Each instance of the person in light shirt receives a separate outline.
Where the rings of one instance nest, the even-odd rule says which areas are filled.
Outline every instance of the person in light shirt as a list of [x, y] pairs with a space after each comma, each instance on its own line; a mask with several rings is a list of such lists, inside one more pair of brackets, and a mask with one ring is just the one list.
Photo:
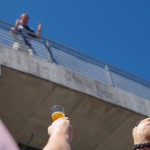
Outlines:
[[5, 126], [3, 122], [0, 120], [0, 150], [19, 150], [19, 149], [14, 139], [8, 130]]

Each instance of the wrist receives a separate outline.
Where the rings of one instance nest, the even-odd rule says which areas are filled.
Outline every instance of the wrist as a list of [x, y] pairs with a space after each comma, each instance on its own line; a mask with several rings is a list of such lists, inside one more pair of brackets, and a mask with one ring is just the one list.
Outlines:
[[52, 133], [50, 137], [52, 139], [61, 138], [67, 140], [65, 141], [69, 141], [69, 136], [66, 132], [60, 131], [57, 132], [57, 131], [53, 133]]

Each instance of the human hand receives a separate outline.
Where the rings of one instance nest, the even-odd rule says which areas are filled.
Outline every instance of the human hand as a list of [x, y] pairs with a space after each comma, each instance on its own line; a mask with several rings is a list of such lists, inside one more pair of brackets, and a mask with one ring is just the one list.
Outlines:
[[73, 128], [70, 124], [69, 118], [67, 117], [62, 117], [64, 118], [60, 118], [53, 122], [51, 126], [48, 127], [48, 134], [51, 136], [58, 136], [65, 135], [68, 141], [70, 142], [72, 140], [73, 134]]
[[40, 22], [38, 26], [38, 31], [41, 32], [42, 30], [42, 24]]
[[150, 142], [150, 118], [147, 118], [143, 120], [133, 129], [132, 135], [133, 133], [134, 144], [137, 144]]
[[17, 27], [22, 24], [21, 20], [17, 19], [16, 22], [16, 27]]

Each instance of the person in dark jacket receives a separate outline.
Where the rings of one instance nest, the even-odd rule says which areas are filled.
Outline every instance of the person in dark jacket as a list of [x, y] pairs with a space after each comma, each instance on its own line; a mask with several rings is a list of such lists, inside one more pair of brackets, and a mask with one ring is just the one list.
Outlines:
[[[14, 33], [19, 34], [21, 35], [22, 39], [20, 40], [19, 38], [16, 38], [15, 42], [13, 44], [13, 49], [18, 50], [22, 50], [23, 48], [22, 49], [23, 45], [24, 42], [26, 46], [30, 48], [28, 50], [29, 54], [29, 55], [33, 55], [33, 49], [31, 44], [30, 43], [28, 39], [28, 36], [30, 36], [34, 38], [39, 38], [41, 34], [42, 30], [42, 25], [40, 24], [38, 25], [38, 29], [36, 33], [35, 34], [34, 30], [31, 29], [28, 24], [29, 22], [29, 15], [25, 13], [23, 13], [22, 15], [21, 13], [20, 19], [17, 19], [16, 22], [15, 27], [13, 27], [11, 31]], [[17, 35], [15, 36], [17, 37]]]

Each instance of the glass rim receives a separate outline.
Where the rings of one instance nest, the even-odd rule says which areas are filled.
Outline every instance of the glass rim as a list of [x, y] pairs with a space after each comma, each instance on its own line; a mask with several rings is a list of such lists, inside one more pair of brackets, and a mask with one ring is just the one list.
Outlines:
[[49, 108], [52, 109], [56, 107], [60, 107], [64, 108], [64, 106], [62, 105], [57, 105], [59, 104], [55, 105], [54, 105]]
[[58, 112], [59, 111], [64, 113], [64, 106], [62, 105], [52, 105], [54, 106], [50, 107], [50, 112], [51, 116], [54, 112]]

